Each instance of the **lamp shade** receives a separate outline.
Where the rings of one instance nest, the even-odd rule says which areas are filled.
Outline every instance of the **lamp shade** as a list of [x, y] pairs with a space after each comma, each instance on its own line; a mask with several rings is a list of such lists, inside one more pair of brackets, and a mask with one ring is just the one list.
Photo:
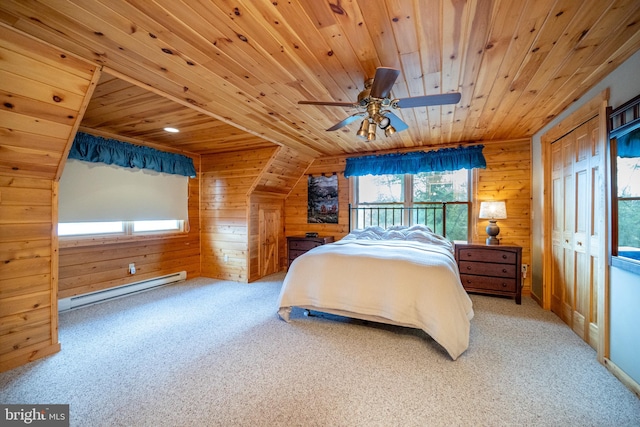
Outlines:
[[479, 216], [480, 219], [491, 219], [495, 220], [500, 219], [507, 219], [506, 204], [504, 201], [491, 201], [489, 202], [481, 202]]

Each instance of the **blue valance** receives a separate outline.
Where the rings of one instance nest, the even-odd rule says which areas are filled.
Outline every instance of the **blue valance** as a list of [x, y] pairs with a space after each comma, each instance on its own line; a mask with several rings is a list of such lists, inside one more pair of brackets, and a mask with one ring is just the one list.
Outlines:
[[624, 135], [617, 138], [617, 156], [624, 158], [631, 158], [640, 157], [640, 128], [633, 130]]
[[345, 177], [371, 175], [400, 174], [415, 174], [421, 172], [446, 171], [453, 171], [463, 169], [486, 168], [486, 161], [482, 153], [483, 145], [478, 145], [469, 147], [449, 148], [431, 151], [424, 151], [355, 157], [346, 159]]
[[183, 155], [165, 152], [148, 147], [136, 145], [79, 132], [75, 136], [73, 144], [69, 153], [69, 158], [96, 163], [112, 164], [123, 167], [130, 168], [149, 169], [159, 172], [180, 175], [195, 178], [196, 172], [192, 159]]

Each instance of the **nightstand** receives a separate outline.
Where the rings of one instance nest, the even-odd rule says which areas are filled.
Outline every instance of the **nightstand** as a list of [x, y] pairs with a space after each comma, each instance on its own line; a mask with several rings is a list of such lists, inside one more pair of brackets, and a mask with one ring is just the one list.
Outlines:
[[517, 304], [521, 304], [521, 278], [522, 248], [518, 246], [462, 244], [455, 244], [455, 257], [459, 268], [462, 285], [468, 292], [492, 295], [497, 295], [513, 297]]
[[334, 242], [334, 236], [317, 237], [291, 236], [287, 237], [288, 255], [288, 263], [289, 267], [296, 258], [314, 248], [325, 244]]

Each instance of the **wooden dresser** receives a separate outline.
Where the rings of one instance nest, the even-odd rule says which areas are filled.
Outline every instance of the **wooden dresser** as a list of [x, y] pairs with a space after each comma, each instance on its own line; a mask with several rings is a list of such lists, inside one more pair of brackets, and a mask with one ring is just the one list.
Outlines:
[[463, 286], [469, 292], [514, 297], [517, 304], [521, 304], [521, 276], [522, 248], [518, 246], [462, 244], [455, 244], [455, 257], [458, 265]]
[[325, 244], [334, 242], [334, 236], [315, 237], [295, 236], [287, 236], [288, 256], [288, 267], [298, 257], [303, 254], [314, 248]]

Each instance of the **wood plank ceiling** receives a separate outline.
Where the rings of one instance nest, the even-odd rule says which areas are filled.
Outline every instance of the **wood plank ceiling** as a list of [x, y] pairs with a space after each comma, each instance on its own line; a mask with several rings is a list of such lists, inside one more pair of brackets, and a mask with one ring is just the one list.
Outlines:
[[[0, 21], [104, 67], [105, 73], [81, 125], [199, 154], [263, 147], [275, 143], [314, 157], [455, 144], [459, 142], [530, 137], [640, 48], [640, 3], [636, 0], [321, 0], [292, 1], [257, 0], [1, 0]], [[299, 100], [355, 101], [365, 82], [381, 65], [402, 70], [391, 92], [394, 98], [456, 92], [463, 94], [457, 105], [404, 109], [396, 113], [410, 128], [387, 138], [382, 131], [374, 142], [356, 137], [359, 121], [332, 133], [324, 130], [357, 111], [343, 107], [298, 105]], [[179, 135], [166, 135], [160, 129], [168, 124], [183, 130]]]

